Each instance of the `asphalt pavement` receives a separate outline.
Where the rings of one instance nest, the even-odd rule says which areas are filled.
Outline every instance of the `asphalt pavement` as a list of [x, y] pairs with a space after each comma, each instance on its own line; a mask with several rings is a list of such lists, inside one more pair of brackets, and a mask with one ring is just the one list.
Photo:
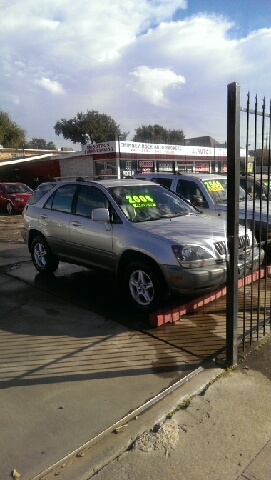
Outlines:
[[[89, 274], [70, 267], [60, 267], [59, 277], [45, 285], [34, 271], [25, 245], [8, 245], [0, 242], [0, 339], [1, 349], [0, 402], [2, 406], [0, 416], [0, 479], [5, 480], [20, 475], [21, 480], [51, 479], [57, 477], [67, 480], [110, 479], [204, 479], [219, 480], [244, 479], [269, 480], [271, 469], [271, 364], [270, 335], [234, 369], [227, 371], [213, 360], [203, 363], [195, 360], [191, 353], [168, 344], [149, 332], [128, 327], [115, 321], [117, 309], [111, 318], [87, 307], [86, 294], [77, 301], [73, 293], [74, 285], [79, 286], [82, 279], [90, 281]], [[115, 293], [108, 290], [105, 302], [115, 298]], [[67, 288], [72, 279], [72, 288]]]

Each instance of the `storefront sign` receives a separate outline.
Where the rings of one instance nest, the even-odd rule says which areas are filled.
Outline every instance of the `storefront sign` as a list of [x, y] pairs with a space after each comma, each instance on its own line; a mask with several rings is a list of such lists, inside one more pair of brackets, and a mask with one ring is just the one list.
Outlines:
[[210, 167], [209, 163], [197, 163], [196, 161], [195, 166], [195, 171], [198, 172], [208, 172], [210, 171]]
[[[116, 153], [116, 157], [126, 153], [135, 154], [154, 155], [173, 156], [190, 156], [201, 157], [201, 156], [217, 158], [218, 157], [227, 157], [227, 148], [210, 147], [175, 145], [157, 144], [153, 144], [129, 141], [110, 141], [97, 144], [92, 144], [82, 145], [82, 152], [85, 154], [102, 154], [110, 152]], [[240, 148], [240, 156], [245, 158], [246, 152], [246, 148]]]
[[110, 152], [115, 152], [116, 150], [116, 142], [114, 141], [108, 141], [110, 142], [106, 142], [97, 144], [92, 144], [82, 145], [82, 152], [87, 155], [92, 154], [102, 154]]
[[123, 177], [129, 177], [135, 174], [135, 171], [133, 170], [126, 170], [122, 171], [122, 173]]
[[153, 168], [154, 162], [152, 161], [138, 161], [138, 164], [139, 168]]
[[173, 172], [173, 165], [172, 161], [171, 163], [162, 162], [158, 162], [159, 172]]

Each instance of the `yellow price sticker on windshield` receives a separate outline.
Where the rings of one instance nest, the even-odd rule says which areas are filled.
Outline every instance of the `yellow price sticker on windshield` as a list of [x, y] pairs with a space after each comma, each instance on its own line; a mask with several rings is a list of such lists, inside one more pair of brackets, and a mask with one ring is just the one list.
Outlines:
[[155, 202], [154, 202], [153, 198], [148, 195], [137, 195], [139, 196], [134, 195], [132, 196], [128, 195], [127, 194], [126, 199], [134, 208], [143, 207], [156, 206]]
[[218, 181], [205, 181], [204, 183], [206, 187], [209, 192], [219, 191], [223, 191], [224, 189], [223, 185]]

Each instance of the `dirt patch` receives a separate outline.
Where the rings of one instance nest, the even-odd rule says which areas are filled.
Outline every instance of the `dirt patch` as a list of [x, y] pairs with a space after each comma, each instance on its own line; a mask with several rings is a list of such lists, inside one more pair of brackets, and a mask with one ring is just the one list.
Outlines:
[[23, 226], [23, 216], [20, 214], [11, 215], [5, 214], [0, 214], [0, 242], [19, 243], [24, 243], [21, 234], [20, 228], [24, 227]]
[[153, 430], [144, 432], [142, 435], [137, 438], [133, 447], [134, 449], [138, 449], [143, 451], [148, 452], [152, 450], [163, 449], [167, 452], [170, 449], [176, 448], [178, 442], [179, 436], [179, 429], [178, 424], [175, 420], [171, 419], [167, 419], [162, 425], [158, 424]]

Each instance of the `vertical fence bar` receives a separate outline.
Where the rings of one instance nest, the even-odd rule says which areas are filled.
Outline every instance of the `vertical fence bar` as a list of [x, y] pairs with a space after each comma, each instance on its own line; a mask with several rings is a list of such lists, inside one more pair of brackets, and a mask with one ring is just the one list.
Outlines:
[[[268, 177], [267, 181], [268, 191], [268, 195], [267, 216], [269, 220], [269, 209], [270, 192], [271, 186], [270, 182], [271, 160], [271, 101], [270, 99], [269, 106], [269, 132], [268, 153]], [[267, 243], [270, 238], [270, 234], [269, 221], [268, 223], [267, 229], [266, 254], [266, 266], [271, 262], [270, 258], [271, 256], [269, 253], [271, 247], [269, 243]], [[271, 333], [271, 291], [269, 294], [269, 330]]]
[[[258, 111], [258, 98], [256, 94], [255, 98], [254, 111], [253, 116], [254, 114], [254, 169], [253, 202], [253, 211], [251, 227], [253, 235], [253, 237], [257, 237], [257, 242], [261, 248], [261, 238], [259, 224], [259, 220], [257, 220], [257, 235], [256, 232], [256, 219], [255, 221], [256, 213], [256, 198], [255, 191], [256, 193], [257, 172], [256, 159], [257, 155], [258, 119], [257, 113]], [[253, 296], [252, 289], [254, 289], [255, 293], [258, 288], [259, 290], [260, 280], [259, 278], [258, 281], [254, 282], [254, 286], [251, 286], [251, 300], [250, 323], [250, 329], [249, 344], [251, 347], [253, 340], [253, 332], [255, 312], [255, 308], [253, 302]], [[259, 263], [258, 268], [260, 272], [260, 261]]]
[[[249, 129], [249, 124], [250, 116], [249, 112], [250, 108], [250, 94], [249, 91], [247, 95], [246, 116], [246, 152], [245, 165], [246, 187], [246, 192], [248, 187], [248, 163]], [[246, 289], [247, 287], [244, 281], [243, 296], [243, 337], [242, 339], [243, 351], [245, 350], [246, 332]], [[247, 218], [248, 195], [246, 195], [245, 200], [245, 217]], [[252, 290], [251, 292], [250, 298], [251, 302], [251, 323], [252, 321], [252, 300], [253, 302]], [[247, 236], [247, 221], [245, 227], [245, 236]], [[254, 256], [252, 251], [252, 264]], [[244, 276], [246, 276], [246, 264], [245, 269]], [[255, 172], [254, 174], [254, 185], [255, 183]], [[251, 281], [251, 289], [253, 284]], [[254, 189], [255, 192], [255, 186]]]
[[[261, 135], [261, 144], [260, 167], [260, 182], [262, 186], [263, 180], [263, 170], [264, 160], [263, 162], [264, 154], [264, 143], [265, 121], [265, 99], [264, 97], [262, 106]], [[261, 283], [259, 279], [258, 284], [258, 295], [257, 318], [257, 340], [259, 340], [260, 317], [261, 307]], [[260, 241], [260, 245], [262, 244], [263, 236], [262, 220], [263, 214], [262, 215], [263, 209], [263, 202], [262, 195], [260, 195], [260, 230], [259, 235]]]
[[227, 286], [226, 313], [226, 363], [229, 365], [237, 365], [237, 328], [238, 306], [238, 242], [239, 220], [239, 197], [240, 175], [240, 84], [233, 82], [227, 86], [228, 90], [227, 95], [227, 181], [228, 187], [227, 192], [227, 234], [230, 257], [228, 263]]

